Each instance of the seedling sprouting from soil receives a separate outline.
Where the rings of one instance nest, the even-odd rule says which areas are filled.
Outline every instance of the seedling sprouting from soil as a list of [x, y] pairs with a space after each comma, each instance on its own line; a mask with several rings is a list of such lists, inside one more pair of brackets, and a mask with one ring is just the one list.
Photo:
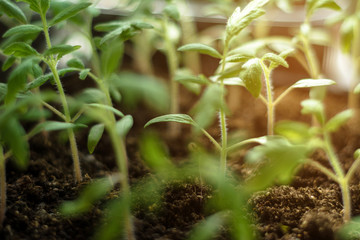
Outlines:
[[[305, 79], [300, 80], [292, 85], [286, 90], [275, 100], [272, 92], [273, 86], [271, 78], [271, 73], [274, 69], [280, 65], [288, 68], [288, 64], [285, 60], [286, 56], [293, 50], [289, 49], [291, 50], [286, 50], [278, 55], [273, 53], [269, 53], [265, 54], [262, 58], [253, 58], [247, 61], [243, 66], [244, 71], [240, 73], [240, 77], [244, 85], [251, 94], [255, 97], [259, 97], [265, 104], [267, 108], [267, 135], [274, 135], [275, 113], [275, 108], [278, 103], [293, 89], [298, 88], [308, 88], [331, 85], [336, 83], [334, 81], [327, 79]], [[265, 79], [266, 93], [266, 98], [261, 94], [262, 86], [262, 76], [263, 74]], [[240, 61], [244, 59], [239, 56], [230, 56], [229, 59], [235, 59], [229, 61]], [[265, 63], [269, 62], [269, 64]]]
[[[228, 142], [226, 122], [225, 86], [227, 83], [225, 74], [226, 74], [225, 67], [232, 40], [246, 27], [254, 20], [266, 12], [261, 8], [269, 1], [267, 0], [254, 0], [247, 5], [242, 11], [238, 7], [228, 20], [225, 31], [224, 46], [223, 53], [221, 54], [215, 49], [207, 45], [196, 43], [186, 45], [179, 48], [179, 51], [194, 51], [211, 56], [220, 60], [219, 72], [217, 76], [214, 76], [214, 83], [204, 78], [198, 78], [194, 80], [196, 83], [209, 84], [207, 94], [204, 94], [204, 98], [212, 97], [213, 106], [207, 106], [207, 109], [203, 109], [206, 113], [202, 119], [208, 123], [196, 123], [189, 115], [167, 115], [153, 119], [146, 124], [146, 126], [156, 122], [170, 121], [190, 124], [200, 128], [203, 133], [207, 136], [220, 152], [221, 160], [220, 159], [221, 171], [225, 172], [228, 147]], [[219, 116], [221, 133], [221, 144], [220, 144], [204, 130], [203, 126], [209, 123], [209, 119], [213, 119], [216, 110], [219, 112]], [[203, 102], [207, 102], [206, 98]]]
[[302, 102], [302, 113], [312, 115], [319, 122], [319, 126], [311, 127], [303, 123], [289, 122], [283, 122], [276, 127], [276, 132], [279, 134], [289, 138], [293, 143], [305, 145], [307, 148], [312, 150], [319, 149], [323, 150], [326, 154], [333, 171], [330, 170], [318, 162], [309, 159], [308, 163], [318, 169], [330, 178], [339, 184], [341, 190], [344, 210], [344, 214], [343, 216], [344, 222], [348, 222], [351, 217], [351, 201], [349, 184], [360, 164], [359, 149], [354, 153], [355, 160], [349, 170], [345, 172], [332, 144], [331, 138], [330, 134], [336, 131], [353, 116], [353, 110], [346, 110], [336, 115], [328, 121], [326, 118], [323, 104], [319, 100], [311, 99]]
[[[38, 59], [46, 63], [49, 68], [51, 73], [39, 77], [32, 82], [27, 86], [26, 91], [40, 86], [50, 79], [53, 80], [57, 88], [63, 109], [63, 113], [45, 101], [43, 105], [58, 115], [65, 123], [73, 123], [75, 119], [71, 115], [69, 105], [60, 78], [60, 72], [57, 68], [58, 61], [65, 55], [77, 50], [81, 46], [59, 45], [53, 46], [50, 37], [49, 28], [54, 26], [74, 16], [88, 7], [92, 3], [83, 2], [76, 4], [64, 9], [50, 20], [47, 19], [47, 14], [50, 7], [50, 1], [30, 1], [24, 0], [23, 2], [28, 3], [31, 10], [39, 15], [41, 20], [41, 26], [33, 24], [27, 24], [27, 20], [24, 13], [14, 4], [3, 0], [2, 3], [11, 6], [4, 9], [5, 13], [12, 17], [14, 17], [24, 24], [15, 27], [8, 30], [2, 37], [11, 38], [15, 41], [7, 46], [3, 50], [4, 54], [10, 55], [10, 63], [14, 63], [15, 58], [33, 58]], [[71, 127], [67, 132], [69, 139], [74, 167], [75, 181], [80, 182], [82, 178], [79, 156], [75, 136], [74, 131]], [[42, 55], [27, 42], [31, 39], [25, 38], [30, 34], [37, 34], [42, 32], [45, 36], [46, 50]], [[25, 85], [26, 79], [22, 79], [21, 82], [16, 83], [16, 79], [8, 84], [8, 93], [5, 101], [10, 101], [11, 98], [14, 98], [14, 92], [25, 89]]]

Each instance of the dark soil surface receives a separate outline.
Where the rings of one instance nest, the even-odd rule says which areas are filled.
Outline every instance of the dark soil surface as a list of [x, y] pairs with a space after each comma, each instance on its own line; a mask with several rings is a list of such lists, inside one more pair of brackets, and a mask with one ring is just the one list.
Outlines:
[[[109, 140], [104, 138], [93, 155], [87, 154], [85, 134], [79, 134], [79, 148], [85, 182], [78, 184], [73, 183], [71, 156], [66, 144], [59, 141], [55, 134], [51, 134], [47, 142], [43, 136], [38, 136], [31, 141], [31, 159], [28, 169], [20, 173], [9, 163], [7, 167], [8, 194], [6, 218], [0, 233], [0, 239], [91, 239], [104, 213], [103, 208], [104, 202], [95, 205], [90, 212], [80, 217], [72, 218], [63, 218], [58, 211], [59, 206], [63, 201], [75, 199], [83, 187], [92, 180], [116, 172], [115, 162]], [[309, 166], [305, 165], [298, 172], [290, 186], [276, 186], [254, 195], [249, 201], [254, 211], [253, 216], [257, 221], [256, 228], [261, 239], [279, 239], [328, 240], [335, 239], [335, 233], [342, 224], [342, 205], [339, 187], [324, 175]], [[195, 180], [177, 181], [167, 183], [161, 198], [163, 203], [160, 211], [152, 212], [140, 208], [134, 210], [134, 221], [137, 240], [154, 239], [163, 240], [167, 239], [176, 240], [186, 239], [192, 227], [208, 215], [205, 211], [206, 199], [211, 198], [211, 188], [200, 184]], [[265, 108], [260, 100], [255, 100], [245, 91], [239, 89], [240, 96], [235, 108], [231, 109], [233, 113], [229, 118], [229, 131], [237, 129], [246, 129], [245, 134], [249, 137], [266, 135]], [[126, 142], [130, 165], [130, 180], [133, 185], [150, 176], [150, 171], [142, 162], [138, 147], [138, 141], [142, 127], [146, 121], [155, 116], [151, 113], [146, 114], [134, 112], [135, 125]], [[345, 169], [349, 168], [353, 160], [352, 153], [359, 145], [360, 138], [353, 133], [350, 127], [346, 126], [333, 136], [339, 156]], [[277, 107], [277, 120], [288, 119], [310, 122], [310, 118], [300, 115], [300, 102], [308, 97], [308, 91], [294, 91]], [[183, 133], [179, 138], [173, 139], [167, 138], [162, 126], [154, 126], [161, 131], [171, 154], [176, 161], [186, 158], [188, 151], [188, 144], [191, 140], [188, 126], [183, 127]], [[329, 94], [326, 101], [329, 117], [347, 108], [345, 95]], [[229, 166], [239, 177], [246, 178], [249, 171], [243, 161], [243, 153], [232, 155], [229, 161]], [[352, 216], [360, 214], [360, 188], [357, 183], [360, 177], [356, 174], [352, 189]], [[313, 156], [318, 161], [326, 165], [326, 159], [320, 151]], [[217, 125], [209, 131], [215, 136], [219, 136]], [[220, 239], [230, 239], [224, 236]]]

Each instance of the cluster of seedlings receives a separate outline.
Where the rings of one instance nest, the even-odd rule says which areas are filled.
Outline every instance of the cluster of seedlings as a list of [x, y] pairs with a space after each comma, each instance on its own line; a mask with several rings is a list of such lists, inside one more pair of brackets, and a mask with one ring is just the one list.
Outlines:
[[[155, 16], [150, 10], [154, 1], [129, 1], [138, 7], [130, 16], [92, 26], [93, 19], [101, 13], [93, 2], [81, 1], [22, 0], [18, 1], [0, 0], [0, 14], [12, 24], [2, 36], [0, 51], [5, 60], [2, 64], [2, 70], [9, 72], [7, 79], [1, 79], [0, 90], [0, 224], [4, 221], [6, 210], [6, 161], [14, 161], [19, 168], [25, 169], [29, 160], [29, 141], [33, 136], [51, 131], [65, 131], [73, 160], [75, 182], [82, 183], [83, 177], [75, 135], [79, 130], [88, 132], [88, 151], [92, 154], [105, 133], [110, 138], [118, 171], [110, 176], [92, 181], [75, 200], [64, 203], [59, 209], [64, 216], [79, 215], [89, 210], [94, 203], [104, 198], [119, 183], [121, 187], [117, 197], [108, 207], [106, 218], [96, 234], [97, 239], [111, 239], [120, 235], [127, 239], [135, 239], [132, 208], [135, 199], [148, 199], [155, 192], [161, 193], [161, 183], [190, 176], [197, 178], [216, 189], [210, 202], [216, 211], [191, 231], [190, 239], [210, 239], [226, 224], [233, 239], [256, 239], [256, 235], [248, 215], [247, 203], [252, 194], [276, 184], [288, 184], [301, 164], [310, 164], [340, 185], [343, 207], [343, 220], [345, 224], [352, 222], [351, 209], [350, 182], [360, 164], [360, 152], [356, 149], [354, 164], [345, 172], [332, 144], [331, 135], [352, 118], [357, 119], [356, 93], [360, 92], [358, 59], [360, 55], [359, 11], [360, 5], [356, 0], [347, 10], [342, 10], [334, 0], [306, 0], [304, 21], [294, 37], [266, 37], [245, 42], [247, 30], [256, 25], [256, 20], [265, 14], [269, 5], [275, 3], [286, 9], [291, 8], [291, 1], [269, 0], [252, 0], [242, 8], [222, 2], [218, 8], [231, 12], [216, 48], [207, 44], [197, 42], [194, 21], [188, 16], [182, 16], [178, 13], [189, 8], [187, 1], [166, 1], [163, 11]], [[128, 166], [129, 162], [126, 151], [126, 137], [133, 125], [133, 118], [116, 108], [127, 93], [134, 99], [142, 97], [146, 103], [167, 114], [149, 120], [145, 126], [144, 132], [154, 123], [170, 122], [167, 129], [169, 136], [175, 139], [181, 134], [178, 123], [191, 125], [194, 142], [187, 165], [178, 167], [172, 162], [157, 138], [149, 133], [139, 140], [140, 150], [144, 161], [154, 172], [153, 177], [143, 182], [141, 188], [133, 188], [129, 183]], [[313, 28], [311, 18], [316, 11], [325, 8], [341, 12], [331, 23], [340, 23], [342, 49], [351, 56], [355, 68], [352, 86], [349, 90], [349, 108], [328, 120], [326, 119], [323, 101], [327, 86], [334, 85], [335, 81], [323, 78], [313, 46]], [[234, 86], [242, 86], [267, 107], [267, 135], [235, 142], [230, 142], [227, 124], [229, 113], [226, 100], [227, 91]], [[310, 99], [301, 102], [302, 109], [301, 113], [311, 115], [313, 120], [312, 124], [290, 121], [275, 122], [276, 106], [285, 99], [289, 92], [299, 88], [310, 88]], [[289, 68], [287, 58], [295, 58], [307, 70], [309, 78], [298, 80], [275, 99], [272, 72], [279, 67]], [[246, 161], [263, 162], [258, 172], [244, 183], [233, 179], [227, 166], [228, 154], [253, 145], [247, 152]], [[65, 25], [77, 30], [86, 40], [87, 51], [91, 57], [84, 62], [78, 53], [85, 47], [56, 41], [51, 33], [56, 30], [61, 30]], [[79, 96], [69, 96], [64, 91], [62, 77], [75, 72], [80, 80], [94, 82], [97, 87], [85, 89]], [[165, 55], [169, 74], [169, 86], [155, 78], [151, 61], [152, 56], [159, 46]], [[179, 105], [179, 83], [200, 96], [190, 114], [181, 113]], [[134, 60], [142, 74], [122, 71], [120, 67], [128, 40], [132, 42]], [[199, 55], [206, 55], [217, 60], [219, 65], [211, 76], [201, 75], [201, 64]], [[326, 153], [332, 170], [311, 159], [312, 153], [320, 150]], [[203, 134], [213, 145], [215, 151], [202, 149], [198, 134]], [[217, 117], [219, 121], [220, 141], [208, 131]], [[34, 43], [40, 39], [43, 45], [36, 47]]]

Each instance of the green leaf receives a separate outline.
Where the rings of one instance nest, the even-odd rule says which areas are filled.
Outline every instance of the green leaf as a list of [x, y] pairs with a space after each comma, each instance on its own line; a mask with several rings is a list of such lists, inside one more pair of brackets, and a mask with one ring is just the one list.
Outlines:
[[11, 149], [14, 156], [16, 165], [21, 169], [25, 169], [28, 163], [29, 153], [29, 147], [25, 137], [25, 132], [18, 120], [13, 117], [9, 117], [11, 118], [6, 119], [4, 124], [1, 124], [1, 133], [0, 133], [2, 141], [4, 141], [7, 146]]
[[222, 55], [215, 49], [207, 45], [206, 45], [199, 43], [191, 43], [178, 48], [178, 51], [194, 51], [211, 56], [215, 58], [221, 59], [222, 57]]
[[33, 56], [39, 56], [39, 53], [27, 43], [20, 42], [16, 42], [11, 44], [3, 50], [4, 54], [8, 55], [12, 55], [16, 57], [20, 57], [23, 58]]
[[70, 129], [81, 127], [86, 127], [86, 125], [80, 124], [68, 123], [64, 122], [52, 121], [46, 121], [41, 123], [40, 123], [32, 130], [32, 134], [35, 135], [43, 131], [56, 131]]
[[124, 50], [124, 46], [123, 42], [115, 40], [103, 45], [101, 53], [101, 67], [103, 75], [107, 78], [117, 70], [121, 62], [123, 56]]
[[90, 71], [92, 69], [90, 69], [86, 68], [88, 69], [83, 69], [81, 72], [80, 70], [79, 77], [81, 80], [85, 80], [85, 79]]
[[233, 55], [226, 57], [225, 61], [228, 62], [233, 62], [231, 63], [238, 62], [245, 62], [252, 58], [253, 58], [253, 56], [249, 56], [242, 54], [237, 54]]
[[108, 110], [112, 112], [118, 116], [120, 117], [124, 117], [125, 115], [123, 113], [111, 106], [106, 105], [102, 104], [94, 103], [90, 103], [92, 104], [88, 104], [88, 106], [93, 107], [100, 108], [106, 110]]
[[357, 27], [359, 24], [359, 20], [357, 16], [351, 16], [346, 18], [345, 18], [340, 28], [341, 44], [342, 51], [345, 53], [350, 53], [352, 46], [354, 35], [355, 31], [357, 31]]
[[16, 57], [12, 56], [9, 56], [5, 61], [2, 66], [2, 71], [6, 71], [7, 70], [11, 67], [12, 67], [16, 60]]
[[311, 136], [310, 132], [310, 128], [307, 124], [299, 122], [289, 121], [284, 121], [277, 123], [275, 127], [275, 133], [279, 135], [283, 136], [289, 140], [291, 142], [295, 144], [302, 144], [306, 143], [310, 140]]
[[[275, 183], [278, 184], [289, 184], [297, 170], [297, 166], [303, 163], [307, 157], [308, 153], [306, 146], [302, 145], [296, 145], [292, 144], [282, 137], [275, 137], [271, 140], [267, 141], [265, 145], [260, 145], [253, 148], [246, 157], [246, 161], [252, 161], [254, 160], [258, 162], [260, 158], [267, 158], [268, 162], [262, 166], [256, 174], [251, 178], [247, 180], [246, 187], [252, 192], [263, 190]], [[288, 159], [290, 155], [292, 159]]]
[[71, 59], [67, 62], [67, 66], [69, 67], [83, 69], [85, 68], [84, 63], [79, 59], [77, 58], [73, 58]]
[[266, 12], [261, 8], [269, 2], [269, 0], [254, 0], [249, 3], [246, 6], [242, 11], [240, 8], [241, 7], [237, 7], [234, 12], [230, 17], [228, 20], [226, 28], [227, 39], [229, 39], [237, 34], [246, 27], [254, 20], [264, 14]]
[[87, 145], [89, 153], [91, 154], [94, 152], [95, 148], [100, 140], [103, 134], [104, 130], [104, 124], [98, 124], [96, 125], [95, 125], [90, 129], [88, 137]]
[[44, 14], [45, 16], [46, 11], [49, 6], [49, 0], [22, 0], [20, 1], [25, 2], [29, 4], [31, 10], [32, 10], [40, 14]]
[[88, 185], [81, 191], [80, 196], [76, 200], [70, 201], [65, 201], [60, 207], [60, 212], [65, 216], [76, 216], [84, 213], [90, 210], [95, 202], [100, 200], [106, 196], [114, 186], [114, 179], [117, 183], [117, 179], [107, 177], [101, 179], [95, 180]]
[[23, 35], [28, 34], [38, 33], [42, 31], [44, 29], [40, 27], [39, 26], [30, 24], [25, 24], [27, 25], [22, 25], [16, 26], [12, 28], [11, 28], [3, 34], [3, 37], [6, 38], [14, 35], [17, 34]]
[[17, 19], [20, 22], [24, 24], [28, 23], [27, 22], [27, 19], [25, 15], [19, 7], [14, 3], [10, 1], [6, 0], [0, 0], [0, 7], [2, 12], [3, 12], [10, 17]]
[[164, 9], [163, 11], [164, 13], [165, 14], [171, 18], [177, 21], [180, 19], [180, 14], [175, 4], [168, 4]]
[[316, 119], [320, 122], [318, 123], [324, 124], [325, 120], [324, 108], [322, 102], [318, 100], [312, 99], [308, 99], [301, 102], [302, 109], [301, 112], [303, 114], [310, 114], [316, 117]]
[[8, 89], [7, 94], [5, 100], [6, 103], [10, 103], [15, 101], [17, 93], [25, 89], [28, 75], [32, 72], [33, 65], [34, 63], [32, 59], [28, 59], [24, 61], [13, 70], [10, 75], [8, 79]]
[[291, 88], [308, 88], [315, 87], [328, 86], [336, 84], [336, 82], [332, 80], [328, 79], [303, 79], [298, 81], [291, 86]]
[[3, 83], [0, 83], [0, 103], [4, 100], [7, 93], [7, 84]]
[[307, 11], [307, 16], [309, 17], [317, 10], [321, 8], [327, 8], [338, 11], [341, 10], [340, 6], [333, 0], [308, 0], [307, 3], [306, 9]]
[[359, 94], [360, 92], [360, 83], [358, 84], [357, 84], [354, 90], [355, 95], [356, 94]]
[[46, 56], [53, 55], [57, 55], [58, 60], [59, 59], [63, 57], [65, 55], [77, 50], [82, 47], [79, 45], [74, 46], [68, 45], [57, 45], [45, 51], [44, 55]]
[[326, 130], [330, 132], [334, 132], [336, 131], [350, 119], [351, 119], [354, 113], [353, 110], [349, 109], [339, 113], [332, 118], [326, 123], [325, 128]]
[[360, 231], [359, 233], [360, 225], [360, 217], [358, 216], [351, 218], [351, 221], [349, 221], [343, 225], [341, 227], [337, 232], [337, 235], [339, 239], [346, 240], [351, 240], [360, 239]]
[[240, 73], [240, 77], [243, 81], [247, 90], [256, 98], [260, 95], [262, 86], [262, 82], [261, 78], [262, 76], [262, 69], [259, 58], [254, 58], [249, 60], [243, 65], [243, 67], [244, 71]]
[[193, 119], [188, 115], [184, 114], [166, 114], [168, 115], [164, 115], [154, 118], [146, 123], [144, 127], [145, 128], [152, 124], [156, 123], [165, 122], [176, 122], [185, 124], [189, 124], [194, 126], [198, 126], [197, 125]]
[[83, 10], [90, 6], [93, 3], [87, 2], [82, 2], [75, 4], [75, 3], [71, 5], [71, 6], [64, 9], [59, 13], [50, 21], [49, 25], [52, 26], [56, 24], [74, 16], [81, 12]]
[[123, 117], [123, 118], [116, 122], [116, 131], [119, 136], [124, 137], [125, 137], [132, 127], [133, 125], [133, 119], [131, 115], [127, 115]]
[[51, 78], [53, 77], [53, 74], [51, 73], [44, 75], [37, 78], [27, 84], [26, 89], [27, 90], [29, 90], [39, 87], [44, 84]]
[[262, 58], [263, 61], [266, 60], [270, 61], [271, 63], [272, 68], [274, 68], [280, 65], [287, 68], [289, 67], [288, 63], [286, 62], [284, 58], [280, 56], [273, 53], [266, 53]]
[[203, 221], [200, 223], [191, 231], [189, 240], [206, 240], [210, 239], [214, 236], [216, 236], [218, 232], [219, 232], [224, 221], [224, 217], [222, 213], [221, 212], [212, 215], [208, 217]]

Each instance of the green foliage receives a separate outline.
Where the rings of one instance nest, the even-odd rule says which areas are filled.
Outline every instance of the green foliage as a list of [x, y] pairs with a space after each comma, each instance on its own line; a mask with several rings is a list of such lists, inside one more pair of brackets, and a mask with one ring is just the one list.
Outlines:
[[82, 47], [78, 45], [77, 46], [65, 45], [56, 45], [45, 51], [44, 56], [57, 55], [57, 59], [59, 60], [60, 59], [65, 55], [75, 51]]
[[114, 40], [106, 43], [101, 46], [101, 71], [104, 77], [107, 78], [111, 76], [117, 70], [122, 59], [122, 58], [124, 51], [124, 46], [122, 41]]
[[224, 221], [224, 214], [220, 213], [216, 213], [208, 217], [191, 231], [190, 237], [189, 240], [205, 240], [210, 239], [217, 234], [220, 230], [221, 225], [223, 225]]
[[20, 22], [21, 23], [25, 24], [27, 23], [27, 19], [25, 15], [22, 11], [17, 5], [12, 2], [8, 0], [0, 0], [0, 11], [3, 12], [10, 17], [14, 18]]
[[21, 35], [29, 34], [38, 33], [42, 31], [44, 29], [36, 25], [30, 24], [24, 24], [26, 25], [21, 25], [11, 28], [3, 34], [4, 39], [5, 38], [10, 37], [17, 34], [23, 34]]
[[323, 104], [318, 100], [312, 99], [308, 99], [301, 102], [302, 108], [301, 114], [309, 114], [314, 115], [319, 122], [319, 123], [324, 124], [325, 122], [324, 109]]
[[81, 124], [77, 124], [65, 122], [51, 121], [45, 121], [40, 123], [31, 131], [32, 135], [35, 135], [41, 132], [45, 131], [49, 132], [50, 131], [54, 131], [70, 129], [82, 127], [88, 127], [85, 125]]
[[328, 79], [302, 79], [293, 84], [290, 88], [308, 88], [315, 87], [328, 86], [336, 84], [337, 83], [332, 80]]
[[103, 134], [104, 130], [105, 127], [103, 123], [98, 123], [100, 124], [97, 124], [92, 127], [91, 128], [89, 132], [87, 144], [88, 149], [89, 153], [93, 153], [95, 149]]
[[60, 208], [60, 212], [65, 216], [71, 216], [83, 214], [91, 209], [94, 203], [100, 200], [106, 196], [110, 191], [113, 187], [114, 184], [119, 180], [114, 177], [112, 178], [106, 178], [99, 179], [94, 181], [85, 187], [80, 194], [80, 197], [75, 200], [71, 201], [67, 201], [62, 204]]
[[262, 67], [259, 59], [256, 58], [248, 60], [243, 66], [243, 69], [245, 69], [240, 75], [240, 77], [243, 81], [247, 89], [253, 96], [257, 98], [260, 95], [262, 87]]
[[22, 0], [20, 1], [25, 2], [29, 4], [31, 10], [32, 10], [42, 15], [42, 14], [45, 15], [45, 14], [49, 8], [50, 4], [50, 0]]
[[353, 117], [354, 113], [352, 109], [349, 109], [339, 113], [332, 118], [327, 122], [325, 126], [325, 130], [329, 132], [335, 132], [349, 120]]
[[81, 1], [81, 2], [74, 4], [76, 3], [73, 3], [68, 7], [64, 9], [53, 18], [49, 23], [50, 26], [53, 26], [70, 18], [78, 14], [85, 9], [89, 7], [92, 3], [88, 2]]
[[125, 137], [132, 127], [133, 125], [133, 119], [131, 115], [126, 115], [118, 121], [116, 123], [115, 129], [118, 135], [122, 137]]
[[192, 43], [183, 46], [178, 49], [178, 51], [194, 51], [211, 56], [215, 58], [221, 59], [222, 57], [222, 55], [215, 49], [209, 46], [203, 44], [197, 43]]
[[15, 42], [6, 47], [3, 52], [7, 55], [13, 55], [13, 56], [22, 58], [34, 56], [39, 56], [40, 54], [32, 47], [28, 44], [23, 42]]
[[341, 10], [340, 6], [333, 0], [307, 0], [306, 10], [307, 14], [308, 17], [312, 16], [315, 11], [322, 8], [328, 8], [334, 10]]

